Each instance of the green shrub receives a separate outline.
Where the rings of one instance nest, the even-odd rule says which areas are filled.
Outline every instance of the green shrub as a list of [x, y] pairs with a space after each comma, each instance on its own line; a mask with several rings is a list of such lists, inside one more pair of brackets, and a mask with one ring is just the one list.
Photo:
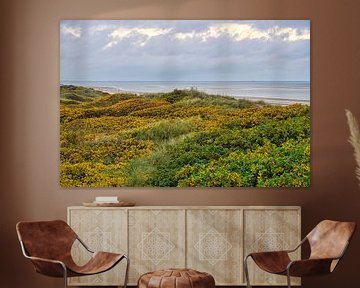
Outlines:
[[178, 186], [191, 186], [195, 187], [200, 186], [214, 186], [223, 187], [232, 186], [255, 187], [308, 187], [310, 183], [310, 151], [308, 148], [308, 138], [299, 142], [292, 140], [283, 143], [280, 147], [268, 142], [263, 146], [251, 152], [233, 152], [226, 157], [217, 160], [213, 160], [207, 164], [198, 164], [191, 166], [186, 166], [178, 171], [176, 177], [178, 181]]
[[151, 126], [146, 129], [140, 131], [133, 134], [133, 137], [139, 139], [149, 140], [153, 141], [157, 143], [169, 140], [191, 132], [196, 130], [196, 126], [191, 121], [187, 120], [177, 120], [171, 119], [169, 120], [162, 120], [157, 122]]
[[60, 112], [60, 180], [63, 187], [159, 186], [207, 186], [230, 187], [234, 186], [255, 187], [308, 187], [310, 179], [310, 107], [298, 104], [286, 106], [277, 106], [220, 96], [211, 95], [195, 90], [175, 90], [169, 93], [154, 93], [141, 96], [124, 93], [110, 94], [87, 88], [68, 85], [61, 87]]

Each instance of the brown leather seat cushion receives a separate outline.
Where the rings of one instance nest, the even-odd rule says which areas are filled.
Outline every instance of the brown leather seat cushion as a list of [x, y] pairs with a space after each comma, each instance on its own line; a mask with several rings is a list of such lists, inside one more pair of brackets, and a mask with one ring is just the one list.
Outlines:
[[144, 274], [139, 278], [138, 284], [138, 288], [202, 288], [211, 288], [215, 287], [215, 281], [212, 275], [204, 272], [200, 272], [195, 270], [189, 269], [168, 269], [166, 270], [161, 270]]

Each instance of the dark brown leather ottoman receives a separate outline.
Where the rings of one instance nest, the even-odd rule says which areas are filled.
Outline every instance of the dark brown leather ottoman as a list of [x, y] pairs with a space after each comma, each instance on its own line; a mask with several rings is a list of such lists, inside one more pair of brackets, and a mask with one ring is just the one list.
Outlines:
[[212, 275], [204, 272], [200, 272], [195, 270], [189, 269], [168, 269], [166, 270], [162, 270], [151, 272], [144, 274], [139, 278], [138, 283], [138, 288], [215, 288], [215, 281]]

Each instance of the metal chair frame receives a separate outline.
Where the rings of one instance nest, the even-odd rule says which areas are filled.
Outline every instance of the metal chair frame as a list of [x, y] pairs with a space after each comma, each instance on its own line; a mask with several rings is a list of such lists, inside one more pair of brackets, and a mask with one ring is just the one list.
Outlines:
[[[32, 260], [35, 260], [47, 262], [61, 265], [63, 269], [63, 271], [64, 287], [67, 288], [68, 287], [67, 270], [68, 270], [66, 266], [62, 261], [50, 259], [36, 257], [30, 256], [27, 252], [25, 247], [23, 243], [23, 241], [19, 240], [21, 246], [22, 252], [25, 258]], [[126, 260], [126, 269], [124, 283], [123, 288], [127, 288], [128, 277], [129, 271], [130, 260], [128, 256], [127, 255], [123, 255], [123, 256]], [[89, 249], [87, 245], [81, 240], [77, 234], [76, 235], [76, 240], [78, 240], [87, 251], [93, 254], [95, 252]], [[121, 262], [120, 260], [116, 265]]]

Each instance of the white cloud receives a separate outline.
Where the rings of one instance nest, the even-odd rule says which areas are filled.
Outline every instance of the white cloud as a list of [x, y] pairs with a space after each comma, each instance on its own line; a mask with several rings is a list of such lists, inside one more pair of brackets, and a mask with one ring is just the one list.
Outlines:
[[112, 47], [118, 44], [118, 41], [110, 41], [110, 42], [106, 44], [103, 48], [103, 49], [107, 49]]
[[141, 47], [145, 46], [148, 41], [152, 38], [170, 33], [174, 28], [141, 28], [135, 27], [133, 28], [119, 27], [109, 34], [111, 41], [104, 46], [103, 49], [107, 49], [112, 47], [119, 43], [121, 40], [132, 37], [136, 37], [137, 38], [134, 44]]
[[175, 33], [174, 37], [179, 40], [188, 40], [196, 38], [204, 42], [208, 41], [210, 39], [218, 38], [223, 36], [228, 37], [234, 41], [253, 40], [273, 40], [278, 39], [286, 41], [310, 40], [310, 31], [307, 29], [300, 30], [295, 28], [286, 27], [286, 28], [275, 27], [270, 29], [260, 29], [250, 24], [226, 23], [221, 23], [210, 26], [206, 29], [202, 31], [193, 31], [184, 33], [180, 32], [179, 33]]
[[188, 32], [182, 33], [184, 32], [175, 33], [174, 37], [179, 40], [186, 40], [195, 38], [197, 34], [195, 31], [190, 31], [192, 32]]
[[302, 40], [309, 40], [310, 38], [310, 31], [309, 29], [297, 30], [299, 29], [289, 28], [277, 28], [277, 27], [274, 29], [278, 29], [277, 34], [285, 40], [290, 42]]
[[304, 28], [282, 27], [276, 26], [269, 28], [259, 28], [252, 24], [247, 23], [225, 22], [220, 23], [218, 22], [200, 30], [194, 30], [187, 32], [176, 31], [176, 28], [160, 27], [132, 27], [108, 25], [98, 25], [91, 28], [93, 33], [98, 32], [104, 32], [110, 29], [110, 32], [107, 36], [109, 41], [101, 48], [104, 50], [111, 48], [117, 45], [122, 41], [126, 39], [131, 39], [132, 46], [139, 47], [143, 47], [152, 39], [162, 35], [167, 35], [169, 40], [174, 39], [180, 41], [196, 40], [200, 42], [206, 42], [213, 39], [224, 37], [236, 42], [248, 40], [275, 41], [293, 42], [310, 39], [310, 32], [309, 28]]
[[203, 41], [205, 41], [209, 38], [217, 38], [221, 36], [225, 35], [236, 41], [240, 41], [248, 39], [256, 39], [269, 40], [269, 35], [264, 31], [254, 27], [251, 25], [247, 24], [225, 23], [226, 24], [221, 24], [214, 26], [210, 26], [208, 30], [203, 36], [202, 34]]
[[70, 35], [75, 38], [80, 38], [82, 34], [82, 29], [79, 27], [62, 26], [61, 29], [61, 33], [65, 34], [66, 35]]
[[125, 38], [129, 37], [129, 36], [132, 32], [133, 29], [129, 29], [120, 27], [121, 28], [118, 28], [111, 33], [110, 36], [112, 39], [116, 39], [121, 40]]
[[102, 32], [108, 30], [114, 29], [114, 25], [99, 24], [101, 25], [92, 26], [90, 29], [90, 33]]
[[135, 32], [148, 37], [154, 37], [162, 35], [167, 34], [173, 29], [171, 28], [166, 28], [168, 29], [160, 28], [135, 28], [134, 30]]

